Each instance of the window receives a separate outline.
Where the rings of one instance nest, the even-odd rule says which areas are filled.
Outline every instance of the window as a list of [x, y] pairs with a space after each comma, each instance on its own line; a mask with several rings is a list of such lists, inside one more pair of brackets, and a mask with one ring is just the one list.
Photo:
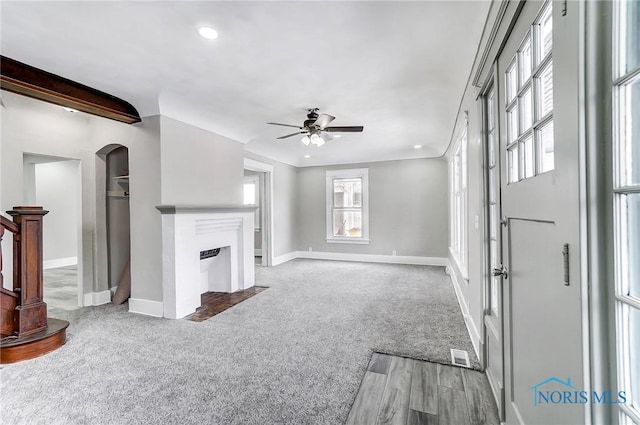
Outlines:
[[[248, 175], [244, 177], [244, 199], [243, 203], [246, 205], [259, 205], [259, 175]], [[256, 231], [260, 230], [260, 208], [258, 207], [255, 212], [254, 227]]]
[[507, 173], [508, 183], [514, 183], [554, 169], [553, 108], [552, 20], [552, 2], [548, 1], [545, 5], [523, 41], [519, 49], [505, 73], [506, 118], [507, 126]]
[[467, 253], [467, 140], [466, 119], [465, 124], [461, 134], [456, 143], [455, 152], [451, 162], [451, 186], [452, 190], [451, 207], [453, 221], [451, 228], [451, 250], [454, 256], [458, 260], [458, 265], [463, 274], [466, 275]]
[[347, 170], [332, 170], [326, 172], [326, 226], [327, 233], [326, 240], [330, 243], [360, 243], [365, 244], [369, 243], [368, 178], [368, 169], [351, 169]]
[[627, 392], [627, 404], [620, 404], [620, 424], [640, 423], [640, 354], [637, 349], [640, 345], [640, 266], [637, 260], [640, 256], [640, 52], [640, 2], [628, 1], [616, 1], [613, 26], [616, 30], [614, 46], [614, 70], [613, 93], [614, 111], [613, 126], [614, 166], [613, 189], [614, 217], [615, 299], [617, 354], [618, 390]]

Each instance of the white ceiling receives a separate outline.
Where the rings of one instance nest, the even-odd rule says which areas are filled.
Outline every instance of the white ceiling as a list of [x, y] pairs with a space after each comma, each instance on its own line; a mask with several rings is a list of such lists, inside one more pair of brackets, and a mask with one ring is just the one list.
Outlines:
[[[345, 2], [264, 1], [260, 2], [174, 1], [136, 2], [15, 2], [3, 0], [1, 7], [1, 50], [4, 55], [110, 93], [133, 104], [143, 116], [160, 113], [193, 124], [247, 144], [247, 150], [297, 166], [373, 161], [440, 156], [445, 152], [491, 1]], [[337, 117], [332, 126], [364, 125], [364, 133], [347, 133], [320, 148], [302, 145], [299, 136], [276, 142], [276, 138], [296, 130], [266, 125], [269, 121], [302, 125], [307, 109], [314, 107]], [[205, 23], [219, 32], [219, 39], [210, 42], [196, 35], [196, 29]]]

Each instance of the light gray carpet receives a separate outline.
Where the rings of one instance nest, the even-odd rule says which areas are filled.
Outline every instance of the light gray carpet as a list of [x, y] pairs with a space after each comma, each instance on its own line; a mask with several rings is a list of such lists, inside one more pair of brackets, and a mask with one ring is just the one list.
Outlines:
[[442, 268], [435, 267], [296, 260], [273, 268], [256, 268], [257, 283], [271, 288], [202, 323], [146, 317], [128, 313], [126, 304], [119, 306], [108, 305], [64, 312], [64, 317], [71, 322], [67, 344], [57, 351], [37, 359], [3, 367], [0, 373], [0, 423], [16, 424], [342, 424], [346, 418], [373, 350], [444, 362], [449, 362], [449, 347], [468, 350], [478, 366], [449, 278]]

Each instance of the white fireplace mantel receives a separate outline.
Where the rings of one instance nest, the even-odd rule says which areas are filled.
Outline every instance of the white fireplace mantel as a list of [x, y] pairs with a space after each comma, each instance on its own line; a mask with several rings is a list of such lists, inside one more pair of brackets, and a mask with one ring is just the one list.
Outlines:
[[[162, 205], [156, 207], [162, 214], [163, 273], [163, 292], [164, 316], [168, 318], [181, 318], [194, 312], [201, 304], [201, 294], [203, 290], [203, 272], [201, 268], [200, 252], [221, 247], [226, 253], [215, 260], [218, 264], [212, 270], [218, 274], [215, 278], [215, 288], [207, 289], [225, 292], [233, 292], [251, 287], [255, 284], [254, 241], [254, 214], [257, 206], [235, 205], [216, 206], [206, 205]], [[204, 286], [207, 280], [204, 276]]]

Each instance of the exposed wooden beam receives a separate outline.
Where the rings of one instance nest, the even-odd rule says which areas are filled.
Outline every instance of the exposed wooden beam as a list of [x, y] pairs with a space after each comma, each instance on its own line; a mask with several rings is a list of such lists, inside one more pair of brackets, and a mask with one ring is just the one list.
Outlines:
[[91, 114], [131, 124], [141, 121], [140, 115], [131, 104], [116, 97], [76, 82], [20, 62], [4, 56], [0, 56], [0, 88], [12, 92]]

